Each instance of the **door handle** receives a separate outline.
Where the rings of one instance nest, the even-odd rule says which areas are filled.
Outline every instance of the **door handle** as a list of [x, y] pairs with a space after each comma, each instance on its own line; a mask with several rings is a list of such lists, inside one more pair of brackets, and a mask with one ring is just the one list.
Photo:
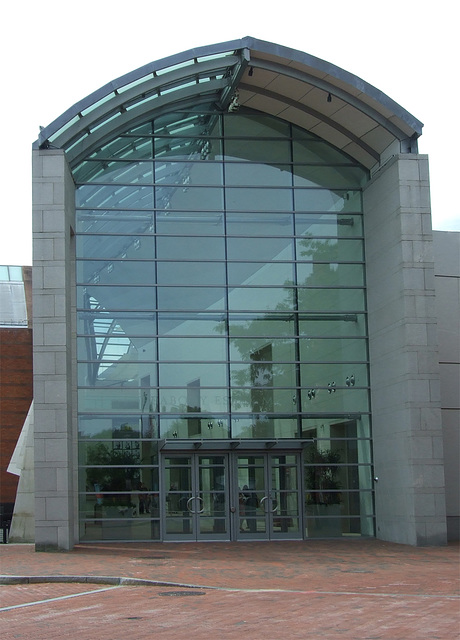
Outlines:
[[202, 505], [202, 506], [201, 510], [196, 511], [196, 513], [200, 514], [204, 512], [204, 503], [203, 498], [199, 496], [195, 496], [194, 499], [201, 501]]
[[186, 504], [187, 508], [188, 511], [192, 514], [199, 514], [203, 513], [204, 509], [204, 506], [202, 506], [201, 510], [195, 510], [191, 508], [192, 501], [196, 500], [200, 500], [202, 504], [204, 499], [199, 496], [193, 496], [188, 499]]
[[[261, 498], [260, 503], [261, 508], [266, 500], [273, 500], [270, 494]], [[265, 508], [264, 507], [264, 512], [267, 513], [275, 513], [277, 510], [278, 506], [277, 505], [272, 509], [265, 510]]]

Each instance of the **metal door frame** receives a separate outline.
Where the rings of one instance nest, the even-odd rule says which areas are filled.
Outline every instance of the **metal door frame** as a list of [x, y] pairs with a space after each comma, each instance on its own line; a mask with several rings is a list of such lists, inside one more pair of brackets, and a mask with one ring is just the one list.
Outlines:
[[[265, 526], [265, 531], [241, 532], [239, 524], [239, 512], [234, 520], [233, 535], [232, 539], [237, 541], [250, 540], [303, 540], [303, 535], [302, 464], [301, 452], [293, 451], [283, 451], [269, 452], [262, 450], [254, 450], [246, 451], [242, 450], [232, 453], [230, 457], [232, 490], [239, 493], [238, 478], [239, 458], [248, 457], [261, 458], [263, 462], [264, 485], [265, 495], [259, 497], [259, 510], [255, 519], [261, 521], [260, 509], [263, 509]], [[296, 458], [294, 465], [296, 476], [296, 482], [298, 530], [291, 533], [287, 532], [275, 532], [274, 527], [274, 522], [278, 508], [277, 504], [273, 509], [273, 496], [275, 489], [272, 485], [272, 470], [279, 465], [273, 465], [274, 458], [283, 455], [292, 455]], [[232, 502], [238, 506], [238, 493], [231, 496]]]
[[[208, 452], [210, 453], [184, 451], [165, 454], [161, 456], [160, 466], [161, 472], [161, 506], [160, 513], [162, 541], [197, 541], [210, 540], [231, 541], [230, 500], [231, 493], [229, 463], [228, 453]], [[201, 458], [223, 457], [222, 469], [224, 474], [224, 488], [218, 492], [224, 495], [227, 508], [223, 518], [217, 517], [210, 513], [204, 516], [215, 521], [225, 524], [224, 531], [201, 532], [200, 527], [204, 504], [200, 484], [200, 469], [207, 468], [200, 465]], [[166, 486], [166, 469], [171, 467], [167, 461], [172, 459], [187, 459], [190, 463], [176, 468], [190, 469], [190, 486], [187, 492], [189, 496], [174, 517], [179, 522], [181, 518], [180, 511], [183, 512], [182, 527], [190, 526], [190, 530], [175, 534], [167, 532], [167, 523], [168, 497], [171, 493]], [[208, 468], [218, 468], [222, 465], [212, 465]], [[177, 495], [180, 496], [180, 488], [177, 488]], [[205, 492], [210, 495], [212, 490]]]

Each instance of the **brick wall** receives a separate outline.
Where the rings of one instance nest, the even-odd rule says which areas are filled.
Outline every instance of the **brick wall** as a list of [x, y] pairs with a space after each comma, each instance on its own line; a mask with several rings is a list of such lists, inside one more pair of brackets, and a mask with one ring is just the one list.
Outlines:
[[0, 328], [0, 503], [11, 503], [15, 501], [18, 477], [6, 471], [33, 397], [32, 354], [32, 328]]

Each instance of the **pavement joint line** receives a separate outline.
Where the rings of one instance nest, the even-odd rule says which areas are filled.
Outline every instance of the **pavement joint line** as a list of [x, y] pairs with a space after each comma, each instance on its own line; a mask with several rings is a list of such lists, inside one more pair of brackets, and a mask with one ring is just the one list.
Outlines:
[[119, 588], [123, 585], [115, 585], [102, 588], [75, 594], [71, 594], [57, 597], [49, 598], [42, 600], [4, 607], [0, 608], [0, 612], [3, 612], [16, 609], [42, 604], [69, 599], [81, 596], [104, 592]]
[[[34, 584], [49, 583], [71, 583], [104, 584], [112, 585], [112, 588], [124, 586], [148, 586], [171, 587], [189, 589], [202, 589], [220, 591], [251, 593], [285, 593], [317, 595], [356, 596], [375, 597], [437, 599], [447, 599], [460, 600], [460, 595], [454, 594], [427, 594], [405, 593], [359, 592], [347, 591], [329, 591], [271, 588], [248, 588], [226, 587], [170, 582], [128, 577], [104, 576], [77, 576], [71, 575], [55, 576], [26, 576], [0, 575], [0, 585]], [[91, 591], [87, 593], [94, 593], [97, 591]], [[62, 596], [66, 598], [75, 596]]]

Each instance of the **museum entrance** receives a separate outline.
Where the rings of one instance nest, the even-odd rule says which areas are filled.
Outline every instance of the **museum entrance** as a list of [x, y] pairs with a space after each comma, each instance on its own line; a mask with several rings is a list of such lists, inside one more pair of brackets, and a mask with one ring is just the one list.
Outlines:
[[167, 541], [302, 539], [301, 510], [300, 452], [279, 453], [251, 452], [225, 453], [167, 453], [162, 456], [162, 461], [163, 539]]

